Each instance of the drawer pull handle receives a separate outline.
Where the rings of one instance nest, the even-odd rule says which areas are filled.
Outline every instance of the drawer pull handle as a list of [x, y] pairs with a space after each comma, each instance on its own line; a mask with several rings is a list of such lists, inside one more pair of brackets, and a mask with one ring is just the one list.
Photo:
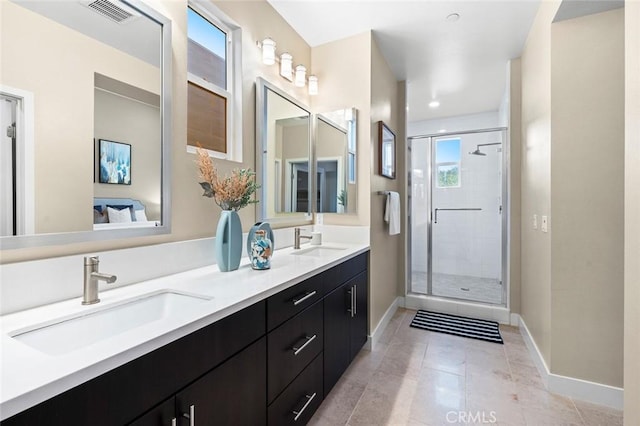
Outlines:
[[353, 318], [355, 313], [354, 312], [354, 289], [352, 286], [347, 292], [349, 296], [350, 300], [350, 306], [347, 310], [347, 311], [352, 319]]
[[303, 413], [312, 401], [316, 396], [317, 393], [314, 392], [312, 395], [304, 395], [307, 400], [303, 407], [298, 411], [292, 411], [294, 415], [295, 413], [294, 421], [298, 421], [299, 418]]
[[189, 410], [189, 414], [184, 413], [183, 412], [182, 417], [189, 419], [189, 426], [195, 426], [195, 405], [190, 405]]
[[357, 314], [357, 285], [354, 285], [352, 295], [353, 293], [353, 316], [355, 317]]
[[314, 296], [317, 292], [314, 290], [315, 291], [308, 292], [303, 296], [302, 297], [297, 299], [293, 299], [293, 303], [295, 307], [296, 306], [301, 303], [310, 298]]
[[306, 347], [314, 340], [316, 339], [317, 335], [314, 334], [314, 335], [310, 337], [308, 336], [305, 337], [305, 342], [300, 346], [299, 347], [295, 346], [292, 348], [296, 356]]

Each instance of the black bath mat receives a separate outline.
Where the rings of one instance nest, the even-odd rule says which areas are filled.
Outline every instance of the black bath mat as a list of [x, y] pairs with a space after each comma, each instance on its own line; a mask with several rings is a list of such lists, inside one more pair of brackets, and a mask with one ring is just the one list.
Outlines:
[[433, 312], [422, 310], [418, 310], [410, 325], [411, 327], [476, 339], [503, 344], [503, 340], [500, 334], [498, 323], [494, 321], [475, 319], [453, 315]]

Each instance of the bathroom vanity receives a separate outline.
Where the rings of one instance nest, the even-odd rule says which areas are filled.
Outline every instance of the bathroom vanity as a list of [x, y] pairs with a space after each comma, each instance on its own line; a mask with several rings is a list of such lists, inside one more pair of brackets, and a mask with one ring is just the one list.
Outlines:
[[[317, 248], [313, 251], [287, 249], [277, 253], [283, 267], [266, 273], [249, 270], [247, 264], [236, 273], [210, 273], [226, 282], [218, 288], [244, 287], [248, 294], [230, 308], [224, 301], [233, 299], [227, 294], [211, 292], [212, 299], [195, 310], [198, 314], [169, 333], [162, 333], [152, 340], [161, 342], [164, 335], [181, 336], [145, 352], [151, 343], [142, 341], [126, 350], [128, 357], [115, 357], [127, 362], [98, 374], [100, 364], [108, 364], [111, 357], [67, 375], [87, 379], [2, 421], [2, 426], [19, 425], [212, 425], [233, 424], [259, 425], [306, 424], [367, 339], [368, 245], [345, 245], [339, 250]], [[198, 279], [183, 277], [190, 292], [203, 284], [203, 274]], [[244, 276], [254, 280], [262, 278], [262, 289], [252, 283], [243, 283]], [[41, 390], [35, 389], [18, 398], [30, 399]], [[55, 356], [49, 355], [51, 368], [55, 368]], [[203, 309], [208, 304], [212, 312], [207, 315]], [[3, 383], [12, 381], [3, 376]], [[34, 366], [34, 372], [44, 366]]]

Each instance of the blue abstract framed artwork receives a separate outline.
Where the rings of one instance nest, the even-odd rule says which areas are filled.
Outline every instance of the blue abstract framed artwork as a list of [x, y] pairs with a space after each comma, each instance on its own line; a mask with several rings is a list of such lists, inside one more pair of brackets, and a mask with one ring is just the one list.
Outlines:
[[99, 183], [131, 185], [131, 145], [129, 144], [101, 139], [99, 141], [99, 158], [98, 162], [99, 166]]

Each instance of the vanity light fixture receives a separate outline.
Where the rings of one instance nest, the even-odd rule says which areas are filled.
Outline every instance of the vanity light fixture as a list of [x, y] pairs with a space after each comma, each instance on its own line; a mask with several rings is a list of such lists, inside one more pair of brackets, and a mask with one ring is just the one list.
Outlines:
[[275, 51], [276, 45], [275, 41], [267, 37], [262, 42], [262, 60], [265, 65], [273, 65], [275, 62]]
[[292, 62], [293, 58], [291, 54], [284, 52], [280, 57], [280, 75], [290, 81], [293, 81], [293, 71]]
[[309, 86], [308, 91], [309, 95], [317, 95], [318, 93], [318, 80], [317, 76], [313, 75], [310, 75], [308, 79]]
[[295, 86], [300, 87], [304, 87], [306, 83], [306, 67], [303, 65], [297, 65], [295, 69], [295, 80], [294, 82]]

